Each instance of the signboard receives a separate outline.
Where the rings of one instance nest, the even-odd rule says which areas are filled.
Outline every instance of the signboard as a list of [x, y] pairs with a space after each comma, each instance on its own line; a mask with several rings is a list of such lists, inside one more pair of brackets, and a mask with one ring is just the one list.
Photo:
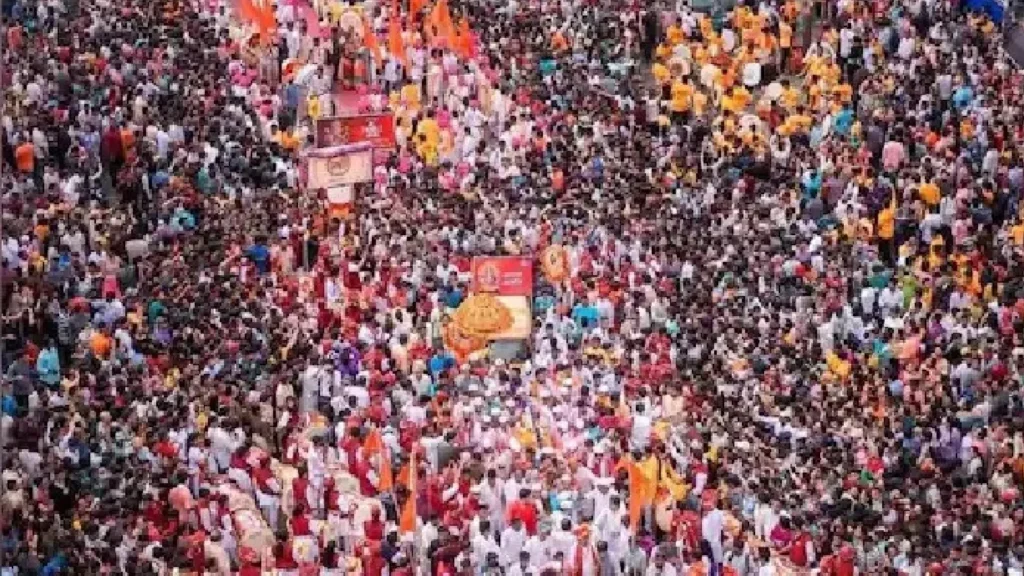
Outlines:
[[350, 144], [361, 142], [368, 142], [376, 150], [390, 152], [396, 148], [394, 117], [392, 113], [373, 114], [331, 117], [318, 119], [316, 125], [316, 146], [321, 147], [327, 147]]
[[471, 269], [470, 291], [474, 293], [489, 293], [499, 296], [521, 296], [528, 297], [532, 296], [533, 282], [533, 263], [531, 258], [525, 257], [477, 257], [472, 260]]
[[531, 300], [533, 288], [533, 259], [528, 257], [501, 256], [489, 257], [474, 257], [471, 263], [470, 278], [470, 292], [475, 293], [490, 293], [509, 311], [512, 321], [508, 328], [498, 333], [490, 334], [487, 338], [493, 341], [500, 340], [528, 339], [532, 330], [532, 319]]
[[370, 144], [366, 143], [352, 145], [328, 147], [312, 150], [306, 154], [306, 168], [307, 172], [306, 187], [312, 189], [331, 189], [361, 183], [373, 181], [373, 152]]

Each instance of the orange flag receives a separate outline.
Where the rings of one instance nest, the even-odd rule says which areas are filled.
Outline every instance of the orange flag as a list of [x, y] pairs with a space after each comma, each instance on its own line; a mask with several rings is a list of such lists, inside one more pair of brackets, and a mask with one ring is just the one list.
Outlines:
[[376, 35], [367, 18], [363, 17], [363, 34], [364, 46], [369, 49], [375, 61], [380, 64], [382, 57], [378, 42]]
[[410, 478], [410, 463], [408, 463], [401, 468], [398, 475], [396, 479], [399, 484], [405, 486], [409, 486]]
[[389, 19], [387, 45], [388, 52], [395, 58], [405, 66], [406, 61], [406, 56], [402, 38], [402, 30], [399, 16], [400, 12], [399, 6], [397, 0], [393, 0], [392, 7]]
[[652, 503], [656, 494], [657, 484], [654, 478], [649, 478], [641, 466], [634, 462], [628, 464], [629, 480], [629, 519], [631, 529], [636, 532], [644, 508]]
[[383, 451], [383, 443], [380, 431], [376, 428], [371, 429], [363, 443], [362, 447], [366, 457], [379, 454]]
[[455, 35], [454, 25], [447, 0], [439, 0], [432, 11], [430, 18], [430, 22], [436, 30], [437, 34], [435, 40], [440, 39], [445, 42], [449, 42], [449, 48], [454, 48], [450, 44]]
[[278, 29], [275, 10], [270, 2], [256, 2], [253, 0], [240, 0], [238, 12], [241, 20], [246, 23], [255, 26], [264, 44], [270, 43], [276, 36]]
[[409, 496], [402, 510], [399, 525], [399, 531], [402, 535], [411, 533], [415, 531], [417, 522], [416, 499], [417, 495], [416, 490], [416, 455], [414, 449], [410, 457], [410, 461], [408, 465], [408, 476], [406, 486], [409, 492]]
[[382, 493], [392, 491], [394, 487], [393, 477], [390, 454], [385, 446], [379, 456], [380, 460], [379, 473], [378, 492]]
[[456, 39], [454, 43], [454, 50], [465, 60], [469, 60], [472, 56], [472, 37], [468, 18], [463, 17], [459, 25], [456, 35]]
[[425, 4], [425, 0], [410, 0], [409, 5], [409, 29], [413, 30], [420, 13], [423, 9]]
[[252, 0], [239, 0], [238, 9], [238, 13], [240, 20], [247, 23], [251, 23], [257, 21], [258, 12]]

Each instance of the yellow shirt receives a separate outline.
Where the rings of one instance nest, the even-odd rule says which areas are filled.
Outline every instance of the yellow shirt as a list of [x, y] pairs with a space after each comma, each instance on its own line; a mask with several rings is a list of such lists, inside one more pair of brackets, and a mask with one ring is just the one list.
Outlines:
[[671, 101], [670, 105], [673, 112], [685, 112], [689, 110], [691, 97], [694, 90], [688, 83], [677, 81], [672, 84], [671, 93]]
[[792, 45], [792, 41], [793, 31], [791, 26], [785, 22], [779, 22], [779, 46], [782, 48], [790, 48]]
[[809, 131], [814, 121], [809, 116], [802, 114], [794, 114], [787, 118], [786, 122], [790, 123], [796, 130], [803, 131]]
[[433, 166], [437, 164], [438, 158], [438, 146], [429, 142], [423, 142], [417, 146], [417, 152], [427, 165]]
[[880, 210], [878, 217], [878, 236], [883, 239], [892, 239], [894, 235], [895, 225], [895, 212], [891, 207]]
[[742, 109], [739, 99], [738, 99], [731, 95], [727, 95], [722, 97], [720, 103], [722, 110], [737, 113]]
[[418, 110], [420, 105], [421, 97], [419, 84], [411, 83], [403, 87], [401, 91], [401, 99], [405, 102], [407, 107], [413, 110]]
[[307, 99], [307, 113], [314, 121], [318, 119], [321, 115], [321, 111], [319, 97], [311, 95]]
[[1017, 224], [1011, 228], [1010, 233], [1015, 243], [1019, 246], [1024, 244], [1024, 224]]
[[749, 104], [751, 99], [751, 95], [749, 91], [745, 88], [741, 86], [737, 86], [732, 93], [734, 98], [738, 100], [739, 105], [741, 109], [745, 109]]
[[667, 66], [660, 63], [655, 63], [652, 67], [652, 74], [657, 82], [661, 85], [664, 85], [671, 81], [671, 73]]
[[421, 135], [425, 138], [425, 142], [436, 147], [438, 145], [440, 138], [440, 129], [438, 124], [434, 118], [425, 118], [418, 123], [417, 130], [417, 136]]
[[928, 206], [934, 206], [938, 204], [940, 199], [940, 188], [930, 181], [926, 183], [921, 185], [919, 192], [922, 199]]
[[675, 46], [679, 44], [685, 40], [685, 35], [682, 29], [679, 26], [673, 25], [668, 28], [666, 32], [666, 37], [670, 45]]
[[693, 94], [691, 99], [694, 113], [699, 116], [704, 114], [708, 101], [707, 95], [700, 91], [695, 91]]
[[800, 98], [800, 91], [793, 87], [786, 89], [784, 89], [780, 97], [780, 99], [784, 107], [789, 108], [794, 108], [799, 104]]
[[848, 83], [843, 83], [838, 85], [833, 88], [833, 93], [838, 100], [843, 103], [849, 103], [852, 99], [852, 88]]

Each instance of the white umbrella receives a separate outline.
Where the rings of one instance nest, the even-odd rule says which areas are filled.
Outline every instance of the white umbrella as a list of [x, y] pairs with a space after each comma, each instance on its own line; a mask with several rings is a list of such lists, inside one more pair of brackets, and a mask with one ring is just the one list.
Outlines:
[[757, 62], [750, 62], [743, 67], [742, 76], [743, 84], [748, 87], [755, 87], [759, 85], [761, 80], [761, 65]]
[[721, 73], [720, 69], [715, 64], [708, 63], [703, 66], [700, 73], [700, 78], [703, 85], [707, 87], [713, 87]]

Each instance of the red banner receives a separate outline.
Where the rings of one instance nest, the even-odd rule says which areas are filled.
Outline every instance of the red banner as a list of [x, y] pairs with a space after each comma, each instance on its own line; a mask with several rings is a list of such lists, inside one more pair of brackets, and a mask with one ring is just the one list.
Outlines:
[[533, 280], [533, 263], [531, 258], [525, 257], [477, 257], [472, 260], [471, 269], [471, 281], [470, 290], [474, 293], [484, 292], [504, 296], [532, 296]]
[[327, 147], [366, 142], [370, 143], [376, 151], [392, 151], [396, 146], [394, 116], [390, 113], [345, 116], [322, 118], [317, 121], [316, 128], [316, 146], [321, 147]]

